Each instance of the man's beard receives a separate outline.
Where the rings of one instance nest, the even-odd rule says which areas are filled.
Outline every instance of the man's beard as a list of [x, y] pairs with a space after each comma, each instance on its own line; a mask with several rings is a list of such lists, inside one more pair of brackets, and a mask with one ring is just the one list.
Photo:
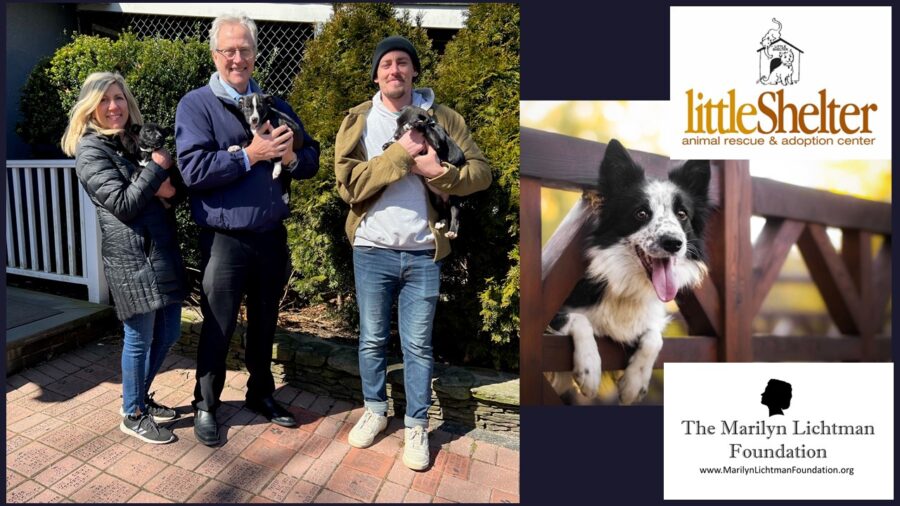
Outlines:
[[390, 90], [386, 92], [382, 91], [382, 95], [390, 99], [395, 100], [402, 98], [409, 93], [411, 95], [411, 90], [408, 91], [406, 88], [399, 88], [401, 89]]

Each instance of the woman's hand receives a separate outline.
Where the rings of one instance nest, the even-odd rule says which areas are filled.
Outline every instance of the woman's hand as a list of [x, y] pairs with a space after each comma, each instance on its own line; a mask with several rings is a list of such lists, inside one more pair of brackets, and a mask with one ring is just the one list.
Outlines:
[[173, 164], [172, 158], [168, 152], [165, 148], [161, 148], [154, 151], [151, 156], [152, 160], [163, 168], [167, 170], [171, 168]]
[[172, 184], [170, 178], [166, 178], [161, 185], [155, 194], [157, 196], [163, 198], [169, 198], [173, 197], [176, 193], [176, 189]]

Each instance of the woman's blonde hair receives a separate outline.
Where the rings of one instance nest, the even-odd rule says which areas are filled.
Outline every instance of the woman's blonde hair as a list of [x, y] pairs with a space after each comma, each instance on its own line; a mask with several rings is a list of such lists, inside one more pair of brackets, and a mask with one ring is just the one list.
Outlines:
[[128, 114], [128, 119], [125, 125], [126, 129], [133, 124], [143, 124], [143, 120], [136, 101], [121, 74], [110, 72], [95, 72], [88, 76], [81, 88], [78, 101], [74, 105], [69, 114], [69, 123], [61, 141], [61, 146], [64, 153], [69, 156], [74, 156], [78, 143], [89, 127], [98, 132], [105, 135], [112, 135], [122, 133], [121, 129], [104, 129], [94, 121], [94, 113], [104, 94], [112, 84], [119, 85], [126, 99]]

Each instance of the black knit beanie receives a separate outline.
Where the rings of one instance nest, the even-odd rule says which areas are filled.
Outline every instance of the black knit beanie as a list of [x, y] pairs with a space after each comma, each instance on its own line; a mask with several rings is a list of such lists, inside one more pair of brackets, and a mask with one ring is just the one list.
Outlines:
[[390, 36], [381, 40], [377, 45], [374, 52], [372, 62], [372, 80], [376, 79], [377, 75], [377, 68], [380, 61], [383, 56], [390, 51], [399, 50], [403, 51], [410, 55], [415, 71], [420, 73], [420, 62], [416, 50], [410, 41], [401, 36]]

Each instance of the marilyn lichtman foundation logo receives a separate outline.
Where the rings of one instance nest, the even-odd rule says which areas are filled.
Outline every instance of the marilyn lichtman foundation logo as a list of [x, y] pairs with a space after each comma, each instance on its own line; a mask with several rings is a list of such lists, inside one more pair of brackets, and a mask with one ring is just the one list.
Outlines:
[[761, 404], [768, 406], [769, 410], [769, 416], [784, 414], [783, 410], [788, 409], [792, 398], [792, 388], [791, 384], [781, 380], [775, 379], [770, 379], [764, 391], [761, 395]]
[[771, 19], [778, 27], [769, 29], [762, 38], [760, 42], [761, 47], [756, 51], [759, 55], [759, 79], [756, 84], [775, 86], [780, 85], [784, 87], [795, 84], [800, 81], [800, 57], [803, 51], [781, 37], [782, 23], [775, 18]]

